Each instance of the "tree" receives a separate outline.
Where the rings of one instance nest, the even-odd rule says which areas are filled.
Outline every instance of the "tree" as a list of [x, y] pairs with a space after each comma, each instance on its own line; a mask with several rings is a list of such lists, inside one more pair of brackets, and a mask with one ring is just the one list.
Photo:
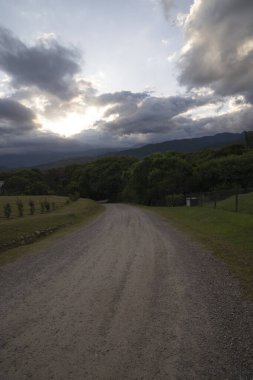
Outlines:
[[180, 155], [171, 153], [167, 154], [162, 154], [158, 153], [150, 156], [137, 163], [133, 168], [130, 179], [132, 190], [136, 197], [137, 202], [150, 205], [166, 204], [166, 197], [170, 194], [176, 193], [179, 194], [189, 191], [189, 187], [193, 174], [193, 167], [184, 159]]
[[253, 131], [246, 131], [244, 132], [245, 142], [246, 148], [251, 149], [253, 149]]
[[30, 215], [34, 215], [35, 211], [35, 205], [33, 200], [29, 200]]
[[6, 180], [4, 187], [5, 189], [5, 193], [9, 195], [21, 195], [25, 193], [26, 186], [30, 185], [29, 184], [29, 180], [26, 178], [25, 178], [20, 175], [14, 175], [12, 176]]
[[18, 209], [18, 213], [19, 217], [23, 217], [24, 207], [23, 203], [21, 199], [17, 199], [16, 202], [17, 207]]
[[6, 203], [4, 206], [4, 214], [7, 219], [9, 219], [11, 215], [12, 210], [11, 207], [10, 203]]
[[96, 200], [100, 200], [107, 199], [111, 201], [118, 201], [122, 199], [122, 193], [125, 187], [126, 183], [126, 179], [125, 175], [130, 165], [137, 161], [136, 159], [131, 157], [107, 157], [89, 163], [84, 166], [79, 182], [80, 193], [82, 197], [88, 197]]

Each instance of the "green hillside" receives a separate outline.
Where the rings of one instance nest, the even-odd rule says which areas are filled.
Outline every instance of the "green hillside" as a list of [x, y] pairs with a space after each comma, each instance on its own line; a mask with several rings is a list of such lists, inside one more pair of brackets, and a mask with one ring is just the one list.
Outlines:
[[[246, 194], [239, 194], [238, 197], [238, 211], [244, 213], [253, 214], [253, 192]], [[232, 196], [222, 201], [218, 202], [217, 207], [224, 209], [224, 210], [233, 211], [235, 210], [235, 196]]]

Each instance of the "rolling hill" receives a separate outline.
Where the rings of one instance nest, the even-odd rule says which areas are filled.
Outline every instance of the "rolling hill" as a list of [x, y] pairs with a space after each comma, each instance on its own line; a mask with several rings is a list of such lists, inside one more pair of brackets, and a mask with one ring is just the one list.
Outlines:
[[116, 153], [118, 154], [129, 155], [141, 158], [157, 152], [163, 153], [172, 151], [176, 152], [187, 153], [194, 152], [208, 148], [216, 148], [231, 144], [240, 143], [244, 143], [244, 137], [243, 133], [239, 134], [227, 133], [223, 133], [212, 136], [208, 136], [197, 138], [177, 140], [166, 141], [161, 143], [151, 144], [145, 145], [139, 148], [134, 149], [130, 149]]
[[35, 153], [4, 155], [0, 156], [0, 165], [1, 169], [12, 169], [26, 167], [34, 167], [44, 169], [69, 165], [74, 164], [82, 164], [86, 162], [91, 161], [99, 157], [106, 156], [133, 156], [138, 158], [142, 158], [151, 154], [158, 152], [162, 153], [174, 151], [184, 153], [194, 152], [208, 148], [216, 148], [237, 143], [244, 143], [244, 133], [222, 133], [211, 136], [206, 136], [197, 138], [185, 139], [171, 140], [159, 143], [145, 145], [137, 148], [128, 149], [124, 150], [103, 148], [92, 149], [76, 152], [65, 152]]

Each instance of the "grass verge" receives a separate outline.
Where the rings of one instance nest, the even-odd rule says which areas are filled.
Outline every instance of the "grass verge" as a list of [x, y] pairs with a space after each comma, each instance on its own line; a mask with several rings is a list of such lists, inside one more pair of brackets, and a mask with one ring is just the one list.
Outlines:
[[240, 280], [245, 296], [253, 301], [253, 232], [253, 219], [252, 215], [237, 213], [216, 209], [212, 209], [204, 207], [196, 207], [192, 208], [186, 207], [169, 208], [165, 207], [148, 207], [169, 220], [181, 229], [185, 230], [192, 236], [200, 241], [218, 257], [224, 261], [228, 266], [231, 272]]
[[31, 245], [34, 246], [36, 241], [40, 240], [44, 237], [50, 235], [54, 232], [54, 235], [58, 235], [66, 232], [74, 226], [89, 222], [103, 211], [104, 207], [91, 200], [85, 199], [80, 199], [77, 201], [60, 208], [53, 212], [41, 214], [14, 219], [6, 220], [2, 223], [0, 223], [0, 265], [13, 260], [26, 252], [31, 251], [27, 244], [35, 243]]

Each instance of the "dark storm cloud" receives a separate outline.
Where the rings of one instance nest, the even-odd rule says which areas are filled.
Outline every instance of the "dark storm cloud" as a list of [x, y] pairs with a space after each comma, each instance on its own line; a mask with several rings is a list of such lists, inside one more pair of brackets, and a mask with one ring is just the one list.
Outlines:
[[225, 96], [230, 95], [243, 94], [247, 100], [253, 102], [253, 0], [209, 0], [201, 1], [197, 0], [185, 25], [185, 35], [188, 46], [181, 59], [181, 68], [180, 83], [185, 85], [189, 88], [198, 87], [211, 87], [218, 94]]
[[27, 130], [23, 130], [23, 133], [11, 133], [10, 128], [8, 133], [3, 133], [0, 126], [0, 167], [1, 165], [1, 156], [12, 154], [22, 154], [33, 153], [37, 155], [41, 154], [43, 156], [60, 153], [64, 155], [65, 153], [68, 154], [81, 156], [86, 155], [88, 150], [98, 147], [113, 147], [126, 146], [125, 142], [120, 142], [109, 134], [105, 132], [98, 132], [94, 129], [86, 130], [79, 134], [72, 137], [65, 138], [55, 133], [34, 128]]
[[189, 138], [226, 132], [235, 133], [239, 133], [245, 130], [253, 130], [253, 107], [236, 112], [229, 113], [219, 116], [203, 118], [198, 120], [193, 120], [187, 117], [178, 117], [173, 121], [177, 124], [178, 138], [190, 137]]
[[136, 104], [140, 101], [148, 96], [149, 96], [149, 94], [145, 92], [138, 93], [134, 93], [130, 91], [119, 91], [121, 92], [110, 93], [106, 93], [101, 95], [96, 98], [96, 103], [101, 106], [111, 104], [118, 104], [131, 103]]
[[35, 117], [35, 116], [31, 110], [19, 103], [13, 100], [9, 99], [0, 99], [0, 120], [5, 119], [7, 119], [15, 121], [28, 122], [32, 121]]
[[81, 149], [82, 144], [77, 141], [71, 139], [67, 139], [60, 136], [56, 134], [33, 129], [22, 134], [15, 133], [11, 134], [7, 134], [1, 135], [0, 140], [0, 159], [1, 155], [10, 154], [15, 154], [33, 152], [37, 154], [47, 154], [47, 152], [65, 152], [74, 151], [77, 149]]
[[240, 111], [238, 112], [233, 112], [214, 118], [206, 124], [211, 131], [215, 131], [216, 133], [225, 132], [241, 132], [243, 128], [243, 130], [253, 130], [253, 109], [252, 107]]
[[216, 102], [218, 99], [211, 97], [203, 97], [199, 98], [185, 97], [178, 96], [162, 98], [151, 96], [146, 93], [139, 93], [135, 94], [130, 92], [121, 92], [123, 93], [106, 94], [98, 98], [99, 103], [102, 99], [102, 105], [111, 105], [104, 115], [106, 117], [115, 117], [114, 121], [106, 121], [102, 120], [97, 123], [98, 127], [109, 132], [113, 135], [125, 136], [143, 134], [159, 134], [168, 132], [174, 129], [175, 125], [173, 118], [178, 115], [192, 108], [212, 102]]
[[73, 48], [67, 48], [59, 44], [53, 39], [45, 40], [41, 40], [34, 46], [29, 47], [12, 34], [9, 30], [0, 27], [0, 69], [12, 77], [12, 83], [14, 87], [19, 88], [23, 86], [34, 86], [41, 90], [58, 97], [62, 99], [69, 99], [78, 94], [79, 90], [73, 76], [80, 72], [80, 56], [78, 51]]
[[36, 124], [35, 120], [36, 118], [33, 112], [18, 102], [11, 99], [0, 99], [0, 140], [4, 138], [4, 136], [9, 135], [22, 135], [27, 133], [27, 132], [36, 128]]
[[138, 111], [138, 107], [143, 100], [149, 96], [149, 94], [145, 92], [141, 93], [133, 93], [129, 91], [122, 91], [120, 92], [103, 94], [99, 96], [95, 99], [95, 104], [102, 106], [110, 106], [110, 108], [106, 111], [104, 116], [107, 117], [115, 115], [123, 116], [126, 114], [130, 116]]

